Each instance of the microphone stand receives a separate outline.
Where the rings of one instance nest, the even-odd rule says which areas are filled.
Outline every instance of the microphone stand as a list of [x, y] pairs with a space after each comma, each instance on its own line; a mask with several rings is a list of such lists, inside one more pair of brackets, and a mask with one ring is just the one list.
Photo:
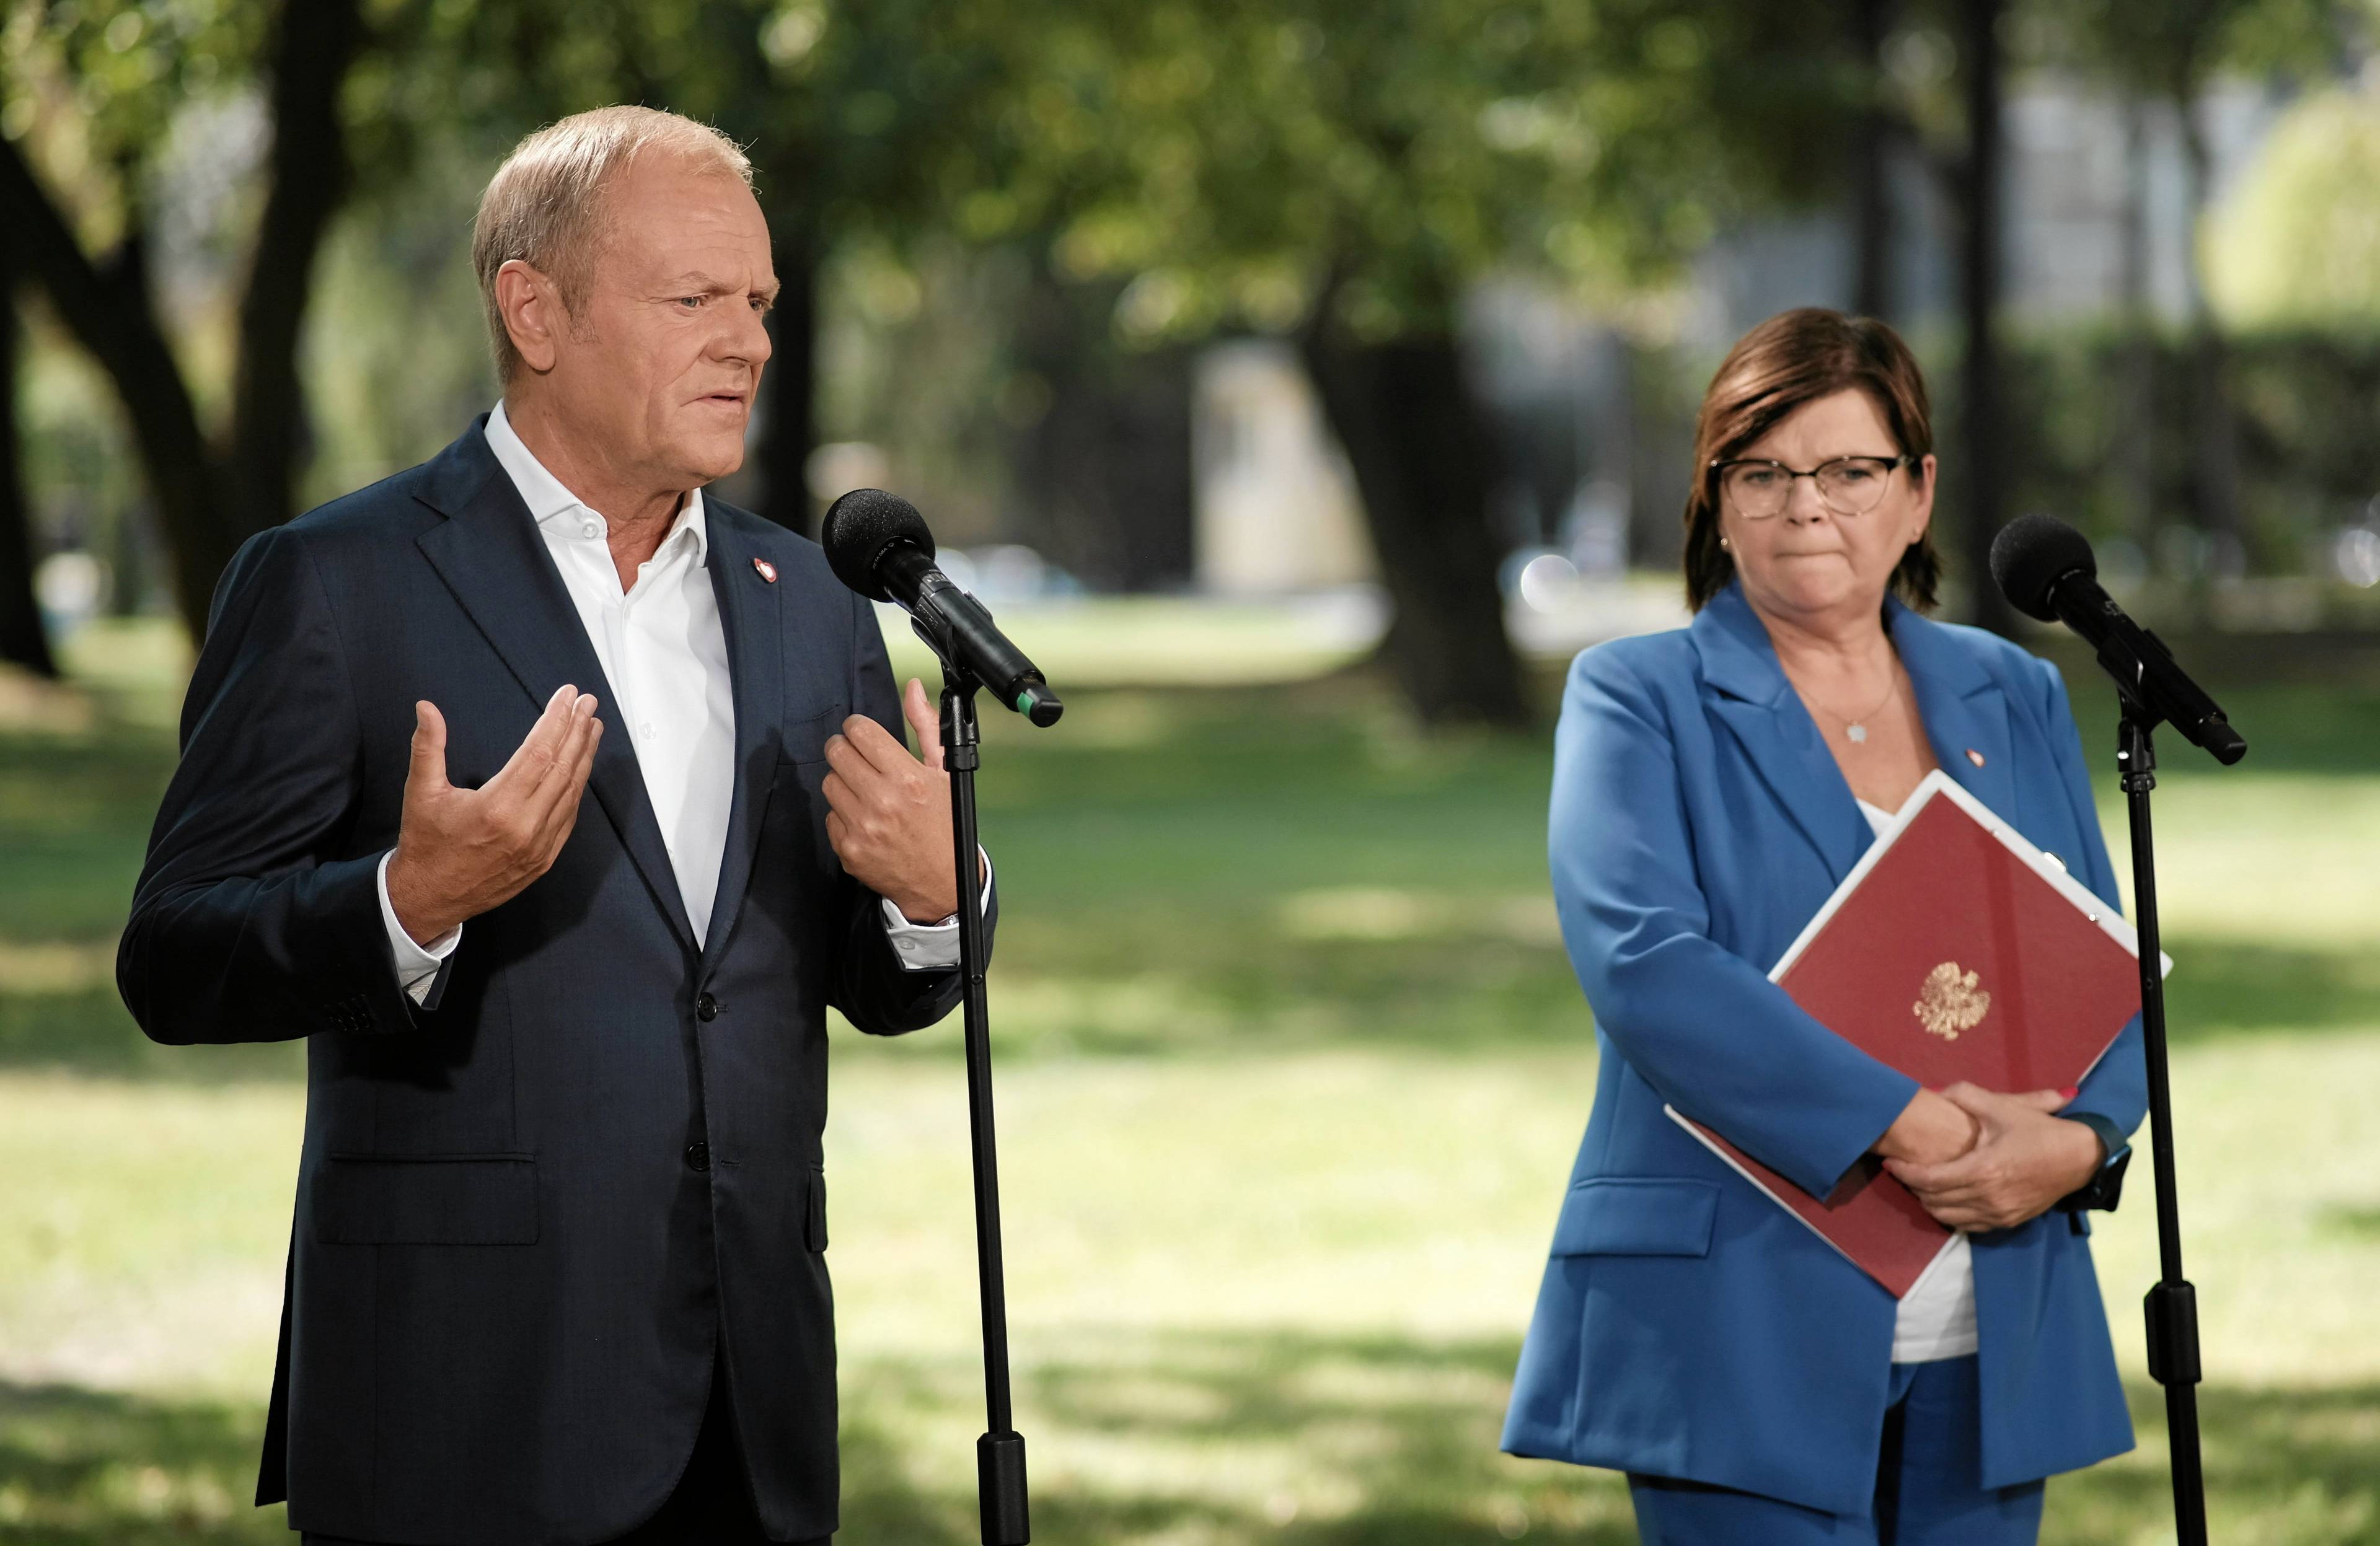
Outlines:
[[[982, 683], [939, 649], [946, 671], [940, 700], [941, 740], [951, 787], [958, 888], [965, 1059], [967, 1070], [988, 1422], [978, 1443], [979, 1508], [983, 1546], [1026, 1546], [1030, 1541], [1025, 1443], [1013, 1423], [985, 977], [986, 959], [975, 779], [980, 758], [976, 694]], [[917, 629], [930, 646], [935, 642], [922, 626]]]
[[2196, 1387], [2202, 1376], [2194, 1287], [2183, 1275], [2174, 1154], [2167, 1034], [2150, 805], [2155, 766], [2152, 732], [2160, 717], [2117, 674], [2121, 710], [2118, 763], [2129, 815], [2156, 1212], [2162, 1275], [2144, 1298], [2149, 1373], [2164, 1388], [2179, 1546], [2205, 1546], [2207, 1532]]

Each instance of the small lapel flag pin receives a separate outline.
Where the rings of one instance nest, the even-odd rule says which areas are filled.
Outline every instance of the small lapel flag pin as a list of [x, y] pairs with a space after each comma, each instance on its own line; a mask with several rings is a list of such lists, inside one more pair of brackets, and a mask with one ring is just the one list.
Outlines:
[[1982, 768], [1985, 764], [1985, 757], [1980, 752], [1971, 748], [1966, 750], [1965, 755], [1975, 767]]
[[776, 569], [769, 561], [756, 556], [752, 561], [755, 569], [767, 583], [774, 584], [778, 578]]

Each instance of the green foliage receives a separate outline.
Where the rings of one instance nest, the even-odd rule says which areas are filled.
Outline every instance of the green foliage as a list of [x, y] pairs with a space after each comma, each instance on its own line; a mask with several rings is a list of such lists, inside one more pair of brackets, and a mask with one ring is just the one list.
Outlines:
[[905, 234], [940, 214], [957, 192], [1005, 175], [1002, 145], [984, 134], [987, 103], [1006, 88], [1011, 51], [1028, 47], [1021, 7], [936, 5], [928, 0], [834, 4], [830, 0], [523, 0], [508, 6], [437, 6], [428, 39], [451, 77], [467, 121], [517, 132], [574, 112], [625, 100], [669, 108], [714, 124], [748, 146], [773, 216], [805, 217], [815, 230]]
[[2341, 40], [2357, 22], [2356, 6], [2342, 0], [2056, 0], [2027, 18], [2034, 23], [2036, 56], [2095, 71], [2137, 95], [2192, 104], [2216, 72], [2228, 68], [2261, 75], [2321, 68], [2339, 56]]
[[1074, 276], [1130, 276], [1117, 319], [1127, 334], [1151, 340], [1237, 324], [1279, 330], [1299, 323], [1323, 297], [1359, 337], [1447, 330], [1465, 283], [1500, 264], [1533, 269], [1606, 297], [1625, 293], [1698, 247], [1751, 184], [1806, 168], [1780, 152], [1780, 134], [1825, 123], [1844, 82], [1801, 30], [1778, 24], [1774, 6], [1673, 6], [1646, 0], [1505, 0], [1487, 6], [1439, 0], [1269, 5], [1248, 0], [1086, 1], [1043, 30], [1035, 80], [1005, 108], [1015, 137], [1036, 148], [1022, 190], [975, 213], [991, 230], [1054, 223], [1058, 262]]
[[[2173, 512], [2191, 508], [2194, 434], [2188, 339], [2165, 332], [2104, 327], [2012, 339], [2006, 344], [2008, 470], [2017, 508], [2053, 510], [2100, 536], [2145, 539]], [[2338, 526], [2362, 521], [2380, 485], [2380, 442], [2372, 434], [2372, 404], [2380, 398], [2380, 331], [2302, 331], [2256, 332], [2228, 340], [2226, 387], [2239, 427], [2241, 504], [2252, 564], [2261, 573], [2302, 573]], [[1955, 398], [1943, 405], [1955, 417]]]
[[69, 140], [56, 151], [83, 179], [136, 170], [145, 165], [164, 139], [175, 115], [193, 102], [223, 97], [252, 80], [268, 13], [263, 6], [234, 0], [174, 0], [166, 5], [132, 0], [48, 0], [18, 8], [0, 33], [0, 82], [11, 97], [6, 130], [13, 139], [43, 122]]
[[2380, 99], [2366, 90], [2335, 90], [2307, 97], [2289, 109], [2208, 223], [2205, 256], [2210, 299], [2224, 322], [2237, 329], [2339, 328], [2362, 334], [2380, 332]]
[[434, 454], [499, 395], [467, 240], [479, 192], [501, 146], [450, 131], [407, 139], [401, 151], [417, 173], [367, 187], [332, 234], [319, 262], [301, 357], [308, 384], [312, 453], [301, 486], [301, 509], [364, 486]]

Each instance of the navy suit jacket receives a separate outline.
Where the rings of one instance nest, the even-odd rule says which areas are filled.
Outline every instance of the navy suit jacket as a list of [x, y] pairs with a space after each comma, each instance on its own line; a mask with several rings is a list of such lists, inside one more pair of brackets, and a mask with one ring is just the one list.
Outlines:
[[[1894, 1121], [1918, 1087], [1801, 1011], [1765, 974], [1873, 841], [1872, 830], [1740, 589], [1729, 586], [1683, 631], [1611, 642], [1582, 654], [1572, 671], [1557, 738], [1548, 853], [1564, 941], [1595, 1014], [1600, 1061], [1595, 1097], [1516, 1379], [1502, 1444], [1512, 1452], [1727, 1486], [1843, 1515], [1868, 1512], [1883, 1430], [1896, 1299], [1664, 1115], [1665, 1103], [1717, 1129], [1808, 1191], [1824, 1196]], [[2131, 1435], [2081, 1214], [2052, 1212], [2016, 1228], [1973, 1238], [1982, 1404], [1981, 1482], [2002, 1487], [2086, 1465], [2131, 1447]], [[2057, 670], [1991, 634], [1931, 622], [1888, 602], [1889, 626], [1938, 764], [2110, 905], [2118, 899], [2069, 705]], [[2069, 1113], [2096, 1113], [2129, 1133], [2144, 1116], [2145, 1077], [2137, 1017], [2084, 1082]]]
[[[696, 1437], [716, 1358], [730, 1371], [735, 1420], [763, 1520], [779, 1535], [822, 1537], [836, 1528], [835, 1391], [822, 1158], [829, 1005], [867, 1032], [905, 1032], [941, 1019], [960, 998], [961, 973], [901, 969], [874, 897], [844, 873], [824, 835], [823, 743], [853, 711], [904, 728], [876, 618], [808, 540], [744, 511], [707, 500], [709, 562], [732, 669], [735, 772], [723, 861], [707, 939], [694, 938], [618, 706], [530, 515], [476, 426], [433, 460], [251, 539], [222, 580], [182, 719], [182, 759], [163, 803], [119, 954], [120, 990], [150, 1036], [173, 1044], [308, 1039], [309, 1094], [279, 1357], [258, 1499], [288, 1498], [293, 1527], [345, 1537], [431, 1543], [587, 1543], [628, 1530], [670, 1492]], [[398, 988], [377, 899], [376, 865], [396, 839], [417, 698], [443, 710], [450, 779], [475, 786], [498, 771], [562, 682], [597, 693], [606, 726], [576, 826], [552, 869], [511, 900], [472, 920], [420, 1009]]]

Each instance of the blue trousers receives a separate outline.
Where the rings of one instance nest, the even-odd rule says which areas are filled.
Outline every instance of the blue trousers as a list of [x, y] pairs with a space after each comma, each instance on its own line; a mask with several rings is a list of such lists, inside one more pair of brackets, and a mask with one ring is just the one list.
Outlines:
[[2041, 1481], [1992, 1490], [1980, 1485], [1980, 1435], [1977, 1360], [1972, 1357], [1894, 1367], [1873, 1510], [1864, 1516], [1834, 1515], [1749, 1492], [1631, 1473], [1631, 1489], [1642, 1546], [2034, 1546], [2045, 1500]]

